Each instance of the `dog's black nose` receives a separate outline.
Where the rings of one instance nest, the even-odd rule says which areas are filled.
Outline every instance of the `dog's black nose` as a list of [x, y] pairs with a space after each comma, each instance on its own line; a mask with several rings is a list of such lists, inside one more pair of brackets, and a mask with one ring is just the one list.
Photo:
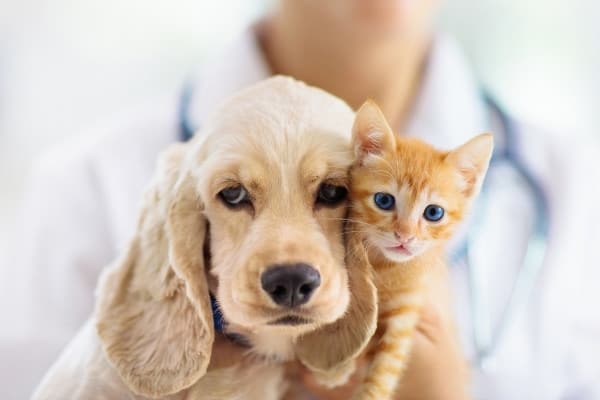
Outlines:
[[264, 291], [269, 294], [275, 303], [282, 306], [291, 308], [307, 303], [315, 289], [319, 287], [320, 283], [320, 275], [318, 271], [306, 264], [299, 263], [297, 264], [276, 265], [267, 269], [261, 276], [261, 284]]

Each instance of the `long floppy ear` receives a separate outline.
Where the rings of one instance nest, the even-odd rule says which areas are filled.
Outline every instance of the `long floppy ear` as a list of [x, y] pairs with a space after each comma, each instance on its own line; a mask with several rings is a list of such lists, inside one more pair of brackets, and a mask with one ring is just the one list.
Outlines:
[[493, 150], [493, 138], [492, 134], [487, 133], [478, 135], [457, 148], [449, 152], [446, 156], [445, 161], [455, 168], [457, 173], [457, 180], [463, 194], [468, 198], [474, 197], [479, 191], [489, 165]]
[[116, 263], [103, 274], [97, 290], [96, 327], [106, 356], [123, 380], [134, 393], [155, 398], [175, 393], [190, 386], [205, 374], [210, 359], [214, 336], [212, 317], [204, 263], [203, 247], [207, 225], [202, 213], [202, 205], [194, 189], [194, 185], [183, 170], [182, 163], [186, 150], [185, 143], [172, 146], [162, 157], [154, 184], [146, 194], [136, 233], [124, 258]]
[[[377, 292], [373, 280], [371, 267], [368, 261], [365, 249], [358, 236], [351, 234], [348, 240], [346, 261], [349, 277], [349, 287], [351, 294], [349, 308], [341, 319], [300, 337], [296, 345], [296, 353], [301, 362], [310, 369], [316, 372], [320, 372], [322, 376], [336, 376], [336, 369], [345, 370], [349, 363], [353, 361], [365, 348], [377, 328]], [[349, 231], [354, 230], [349, 222]], [[334, 385], [345, 382], [330, 382]]]
[[355, 155], [358, 160], [364, 160], [369, 154], [376, 155], [380, 155], [385, 152], [393, 150], [395, 142], [394, 134], [385, 117], [380, 109], [375, 102], [371, 100], [367, 100], [359, 109], [356, 114], [354, 124], [352, 130], [352, 144]]

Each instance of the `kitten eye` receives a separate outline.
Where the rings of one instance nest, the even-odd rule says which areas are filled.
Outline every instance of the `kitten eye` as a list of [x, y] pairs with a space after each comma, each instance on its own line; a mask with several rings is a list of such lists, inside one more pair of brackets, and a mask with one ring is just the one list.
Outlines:
[[377, 206], [378, 207], [383, 210], [389, 210], [393, 208], [395, 204], [395, 200], [394, 196], [388, 193], [379, 192], [374, 194], [374, 201]]
[[319, 188], [317, 196], [317, 203], [322, 203], [328, 205], [335, 205], [341, 202], [346, 199], [348, 192], [346, 188], [342, 186], [338, 186], [331, 184], [326, 183], [322, 183]]
[[440, 206], [436, 205], [428, 205], [424, 211], [423, 215], [425, 219], [429, 221], [436, 222], [442, 219], [445, 213], [444, 209]]
[[231, 207], [237, 207], [245, 203], [250, 203], [250, 199], [247, 190], [243, 186], [239, 185], [237, 186], [229, 187], [222, 190], [217, 194], [223, 202], [227, 205]]

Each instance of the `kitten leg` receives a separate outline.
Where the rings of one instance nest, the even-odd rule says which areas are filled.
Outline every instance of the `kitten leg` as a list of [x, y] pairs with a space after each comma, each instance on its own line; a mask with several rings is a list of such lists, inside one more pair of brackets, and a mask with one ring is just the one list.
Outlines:
[[359, 400], [382, 400], [391, 399], [401, 379], [409, 358], [414, 334], [419, 317], [420, 306], [416, 304], [404, 304], [381, 314], [380, 318], [385, 324], [385, 331], [375, 350], [375, 354], [365, 379], [358, 392], [354, 397]]

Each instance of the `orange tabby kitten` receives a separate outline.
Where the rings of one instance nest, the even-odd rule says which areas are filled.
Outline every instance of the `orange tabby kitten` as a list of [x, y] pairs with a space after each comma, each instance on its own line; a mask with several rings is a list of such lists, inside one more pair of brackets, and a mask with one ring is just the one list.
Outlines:
[[360, 235], [367, 249], [369, 261], [373, 267], [379, 300], [379, 328], [383, 330], [383, 335], [375, 348], [375, 354], [366, 377], [356, 395], [360, 400], [371, 399], [383, 400], [391, 398], [401, 378], [411, 350], [412, 338], [418, 321], [423, 300], [422, 285], [429, 269], [436, 263], [444, 262], [444, 246], [457, 224], [462, 221], [470, 203], [478, 193], [492, 153], [493, 143], [491, 134], [480, 135], [450, 152], [439, 151], [418, 139], [398, 137], [393, 133], [375, 102], [367, 101], [357, 113], [353, 131], [353, 144], [357, 160], [351, 170], [351, 206], [350, 219], [356, 232], [350, 233]]

